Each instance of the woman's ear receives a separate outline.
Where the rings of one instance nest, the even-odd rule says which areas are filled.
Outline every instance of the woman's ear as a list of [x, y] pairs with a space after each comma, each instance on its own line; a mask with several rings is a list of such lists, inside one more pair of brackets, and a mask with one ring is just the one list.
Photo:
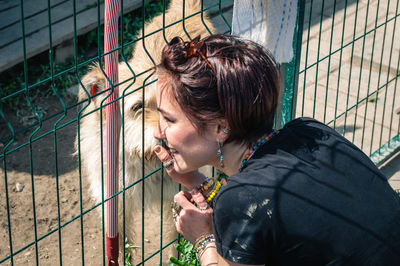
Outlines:
[[217, 137], [219, 141], [225, 142], [225, 140], [229, 138], [230, 134], [230, 128], [228, 122], [224, 119], [219, 119], [217, 122]]

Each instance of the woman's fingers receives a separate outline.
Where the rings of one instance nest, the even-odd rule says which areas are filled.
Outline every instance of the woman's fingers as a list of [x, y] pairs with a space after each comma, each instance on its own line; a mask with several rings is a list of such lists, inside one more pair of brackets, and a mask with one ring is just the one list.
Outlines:
[[169, 153], [168, 154], [167, 150], [160, 145], [156, 145], [154, 149], [154, 151], [159, 159], [163, 162], [164, 166], [167, 170], [168, 173], [168, 171], [173, 169], [173, 159]]
[[178, 203], [182, 208], [187, 210], [188, 209], [195, 209], [195, 207], [191, 201], [191, 194], [186, 191], [181, 191], [174, 196], [174, 201]]
[[[182, 191], [175, 195], [174, 199], [176, 203], [180, 206], [178, 215], [175, 217], [176, 227], [178, 232], [185, 236], [186, 239], [192, 243], [201, 235], [212, 232], [212, 209], [210, 208], [205, 211], [200, 211], [194, 204], [194, 199], [191, 193], [186, 191]], [[201, 203], [201, 199], [197, 202]]]
[[[209, 206], [204, 197], [201, 193], [194, 189], [190, 192], [184, 191], [182, 191], [175, 195], [174, 200], [184, 209], [195, 209], [197, 208], [203, 211], [209, 208]], [[197, 207], [193, 204], [196, 203]]]
[[205, 198], [202, 193], [194, 189], [193, 189], [190, 194], [191, 194], [191, 197], [193, 200], [197, 205], [200, 210], [204, 211], [208, 209], [209, 207], [209, 206]]

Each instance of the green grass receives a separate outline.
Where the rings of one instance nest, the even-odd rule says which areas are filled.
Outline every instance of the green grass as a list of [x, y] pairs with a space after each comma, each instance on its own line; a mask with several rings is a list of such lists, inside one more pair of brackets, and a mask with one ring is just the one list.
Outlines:
[[183, 265], [191, 266], [200, 266], [200, 264], [197, 259], [196, 256], [195, 252], [193, 249], [193, 245], [188, 241], [184, 238], [181, 238], [179, 242], [177, 242], [179, 243], [174, 245], [180, 255], [179, 258], [171, 257], [170, 260], [172, 264], [173, 265], [185, 266]]
[[[124, 242], [125, 248], [125, 253], [123, 257], [124, 257], [125, 265], [128, 266], [132, 266], [131, 261], [131, 252], [130, 254], [129, 250], [139, 248], [138, 246], [132, 246], [132, 245], [128, 243], [128, 239], [126, 237]], [[122, 252], [124, 251], [119, 251], [120, 255], [122, 255]]]

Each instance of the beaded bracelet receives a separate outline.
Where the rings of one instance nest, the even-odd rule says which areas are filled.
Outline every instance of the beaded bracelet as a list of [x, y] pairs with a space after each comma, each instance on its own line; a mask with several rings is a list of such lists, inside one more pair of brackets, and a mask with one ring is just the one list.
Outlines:
[[197, 258], [200, 262], [200, 254], [205, 248], [209, 243], [215, 242], [215, 238], [213, 234], [205, 234], [196, 239], [195, 243], [194, 248], [196, 255]]
[[206, 233], [208, 234], [204, 234], [200, 236], [195, 240], [194, 249], [196, 249], [205, 239], [214, 237], [213, 233]]
[[217, 182], [219, 182], [214, 179], [214, 181], [208, 188], [208, 189], [203, 192], [202, 193], [205, 199], [207, 199], [215, 189], [217, 185]]
[[211, 178], [207, 177], [206, 178], [203, 182], [203, 183], [196, 187], [195, 187], [197, 191], [201, 192], [205, 192], [206, 191], [214, 184], [215, 180], [215, 178]]
[[217, 194], [221, 187], [223, 187], [222, 184], [218, 181], [217, 181], [215, 189], [211, 193], [207, 198], [206, 201], [207, 202], [209, 203]]

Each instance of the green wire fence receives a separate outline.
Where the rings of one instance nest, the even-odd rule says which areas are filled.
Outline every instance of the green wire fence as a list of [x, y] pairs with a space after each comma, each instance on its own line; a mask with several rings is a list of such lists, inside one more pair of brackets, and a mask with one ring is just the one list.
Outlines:
[[[87, 190], [88, 185], [82, 174], [80, 146], [78, 141], [78, 152], [76, 160], [72, 159], [74, 138], [81, 135], [80, 119], [92, 116], [103, 108], [85, 112], [91, 101], [100, 98], [102, 108], [108, 91], [101, 92], [85, 101], [78, 103], [65, 88], [67, 80], [83, 87], [82, 77], [92, 63], [96, 61], [101, 63], [104, 56], [102, 49], [103, 32], [102, 28], [103, 4], [100, 0], [74, 1], [67, 0], [47, 1], [22, 0], [18, 2], [10, 1], [0, 10], [1, 14], [19, 12], [19, 20], [7, 22], [2, 19], [1, 31], [20, 25], [21, 34], [7, 43], [2, 43], [1, 49], [20, 40], [22, 46], [19, 52], [23, 55], [22, 64], [2, 73], [2, 85], [5, 84], [0, 98], [1, 132], [1, 172], [2, 178], [0, 198], [1, 202], [0, 216], [2, 224], [0, 234], [0, 264], [20, 265], [43, 264], [47, 265], [62, 264], [72, 265], [81, 264], [98, 265], [105, 264], [104, 223], [104, 204], [108, 199], [103, 198], [102, 202], [98, 204], [91, 202]], [[166, 23], [163, 15], [163, 27], [153, 32], [144, 32], [144, 24], [158, 13], [164, 14], [170, 1], [136, 1], [126, 0], [121, 2], [120, 27], [120, 61], [124, 62], [132, 73], [131, 78], [119, 82], [126, 87], [119, 99], [124, 106], [123, 99], [134, 92], [126, 90], [135, 83], [137, 78], [146, 73], [135, 73], [128, 64], [132, 51], [132, 47], [144, 41], [144, 39], [171, 26]], [[232, 1], [210, 1], [203, 2], [199, 14], [207, 13], [214, 23], [219, 23], [218, 33], [230, 33], [230, 26], [224, 14], [232, 8]], [[61, 64], [55, 60], [58, 51], [54, 47], [58, 37], [59, 24], [68, 19], [72, 21], [70, 30], [72, 37], [69, 41], [73, 47], [73, 58], [66, 63]], [[30, 23], [37, 17], [47, 19], [47, 25], [40, 26], [37, 31], [47, 30], [47, 51], [30, 60], [33, 53], [28, 46], [30, 38], [35, 34]], [[157, 257], [161, 265], [163, 250], [174, 243], [178, 238], [168, 243], [163, 242], [163, 220], [161, 211], [160, 223], [160, 249], [149, 256], [143, 247], [134, 260], [143, 264]], [[125, 208], [125, 192], [137, 187], [145, 194], [143, 183], [162, 168], [146, 173], [144, 167], [144, 154], [142, 154], [142, 178], [132, 184], [122, 184], [124, 189], [117, 194], [123, 199], [121, 208]], [[92, 31], [82, 36], [82, 23], [80, 15], [89, 13], [95, 17], [97, 22]], [[188, 33], [185, 27], [185, 21], [196, 14], [189, 14], [182, 10], [181, 17], [176, 23], [182, 23], [182, 30]], [[15, 75], [20, 83], [3, 81], [12, 76], [11, 72], [20, 72]], [[148, 78], [137, 90], [143, 90], [155, 81]], [[123, 244], [122, 254], [133, 247]], [[138, 9], [129, 14], [125, 14], [133, 5]], [[120, 238], [124, 239], [126, 224], [123, 222], [123, 232]], [[146, 240], [143, 233], [141, 237], [142, 247]], [[145, 214], [143, 210], [142, 221], [143, 232]], [[91, 47], [85, 46], [85, 42], [92, 43]], [[100, 208], [101, 215], [93, 211]], [[103, 166], [103, 156], [98, 163]], [[142, 30], [142, 36], [138, 36], [138, 30]], [[37, 63], [46, 66], [39, 69]], [[125, 116], [122, 114], [123, 130]], [[88, 97], [91, 88], [86, 88]], [[161, 195], [163, 184], [161, 180], [160, 191]], [[100, 131], [100, 142], [104, 133]], [[126, 264], [130, 264], [128, 260], [121, 260]], [[142, 146], [145, 140], [142, 133]], [[160, 204], [169, 206], [170, 202]], [[27, 110], [22, 114], [19, 109]], [[152, 59], [145, 47], [145, 52]], [[104, 190], [103, 182], [100, 189]], [[122, 143], [125, 137], [122, 133]]]
[[300, 2], [299, 10], [304, 17], [300, 20], [299, 27], [303, 29], [298, 35], [302, 43], [298, 46], [296, 80], [293, 107], [293, 116], [309, 116], [328, 124], [364, 151], [379, 166], [400, 149], [400, 96], [398, 92], [400, 47], [399, 1], [393, 0], [378, 0], [358, 1], [344, 0], [320, 1], [310, 0]]
[[[75, 84], [83, 86], [81, 78], [92, 62], [102, 62], [102, 0], [77, 1], [73, 0], [42, 1], [43, 8], [34, 14], [31, 9], [36, 0], [6, 1], [0, 9], [0, 17], [6, 18], [6, 13], [17, 10], [19, 17], [15, 22], [0, 19], [0, 31], [15, 25], [19, 27], [20, 37], [16, 39], [20, 44], [21, 63], [1, 72], [0, 105], [0, 176], [0, 264], [9, 265], [78, 265], [105, 265], [104, 224], [104, 202], [95, 205], [91, 200], [87, 191], [88, 184], [82, 173], [79, 145], [77, 157], [72, 157], [74, 137], [81, 134], [80, 120], [93, 115], [102, 108], [84, 113], [91, 100], [104, 100], [108, 92], [102, 92], [89, 100], [78, 103], [65, 87]], [[284, 92], [277, 125], [282, 125], [294, 117], [303, 116], [313, 117], [331, 126], [359, 147], [379, 165], [400, 149], [400, 98], [397, 90], [399, 78], [400, 46], [399, 0], [370, 0], [366, 1], [344, 0], [298, 0], [298, 19], [294, 41], [295, 57], [291, 63], [281, 65], [284, 72]], [[126, 0], [121, 2], [119, 49], [120, 61], [125, 63], [132, 73], [131, 78], [118, 81], [126, 87], [132, 86], [143, 73], [136, 73], [130, 68], [128, 63], [133, 47], [155, 33], [146, 32], [144, 36], [135, 35], [156, 12], [165, 13], [169, 1], [137, 1], [136, 5]], [[62, 7], [70, 14], [64, 19], [71, 19], [71, 35], [68, 39], [72, 50], [72, 59], [62, 64], [55, 60], [58, 48], [54, 30], [61, 21], [59, 13], [53, 13], [55, 7]], [[201, 14], [205, 12], [211, 17], [218, 33], [229, 33], [233, 1], [203, 0]], [[27, 28], [36, 14], [46, 21], [41, 27], [47, 31], [47, 48], [34, 57], [29, 48], [34, 31]], [[137, 252], [141, 265], [156, 258], [161, 265], [163, 250], [174, 243], [178, 238], [166, 244], [163, 238], [163, 223], [161, 210], [160, 225], [160, 250], [147, 256], [144, 249]], [[121, 185], [125, 188], [118, 193], [124, 210], [126, 192], [137, 187], [145, 194], [143, 182], [163, 168], [147, 173], [143, 165], [141, 178], [135, 183]], [[82, 32], [81, 15], [91, 11], [96, 24]], [[133, 91], [124, 91], [119, 99], [124, 111], [124, 98], [130, 95]], [[143, 90], [155, 80], [147, 79], [137, 90]], [[187, 30], [184, 23], [188, 16], [183, 9], [182, 14], [183, 31]], [[12, 43], [2, 42], [0, 50]], [[126, 118], [122, 114], [122, 132]], [[129, 246], [123, 246], [122, 255], [126, 252]], [[122, 165], [127, 160], [122, 152]], [[102, 217], [93, 209], [101, 209]], [[146, 240], [143, 234], [141, 240], [143, 245]], [[160, 194], [164, 192], [160, 183]], [[123, 233], [127, 225], [123, 222]], [[142, 225], [145, 220], [143, 212]], [[122, 143], [125, 137], [122, 133]]]

